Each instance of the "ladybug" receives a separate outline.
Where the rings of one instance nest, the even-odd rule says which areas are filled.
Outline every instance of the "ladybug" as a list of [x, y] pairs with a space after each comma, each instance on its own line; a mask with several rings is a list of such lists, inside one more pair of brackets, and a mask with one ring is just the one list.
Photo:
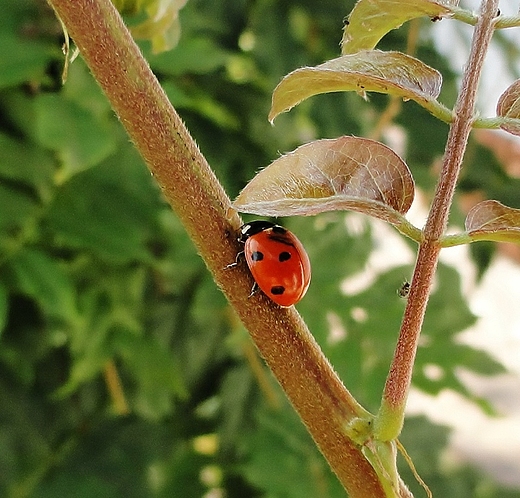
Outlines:
[[[250, 271], [255, 281], [255, 285], [252, 290], [251, 295], [259, 288], [273, 301], [284, 308], [295, 304], [301, 300], [309, 287], [311, 275], [311, 268], [308, 256], [302, 244], [295, 235], [283, 227], [267, 221], [260, 220], [244, 224], [240, 229], [238, 240], [244, 245], [244, 249], [237, 257], [243, 253]], [[235, 263], [229, 266], [235, 266]]]

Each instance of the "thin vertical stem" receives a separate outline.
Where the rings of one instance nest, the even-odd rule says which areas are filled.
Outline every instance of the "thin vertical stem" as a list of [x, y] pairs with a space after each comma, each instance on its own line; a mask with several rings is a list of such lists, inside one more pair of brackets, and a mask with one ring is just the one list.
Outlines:
[[419, 249], [409, 296], [394, 357], [384, 389], [383, 398], [375, 429], [377, 437], [382, 440], [390, 440], [397, 437], [403, 424], [405, 406], [410, 386], [412, 373], [418, 342], [434, 274], [437, 266], [440, 249], [438, 242], [446, 228], [457, 181], [473, 120], [477, 90], [484, 60], [494, 29], [494, 23], [498, 7], [498, 0], [483, 0], [479, 17], [473, 37], [470, 55], [463, 78], [461, 88], [454, 111], [454, 118], [450, 129], [440, 176], [428, 218], [424, 230], [424, 240]]

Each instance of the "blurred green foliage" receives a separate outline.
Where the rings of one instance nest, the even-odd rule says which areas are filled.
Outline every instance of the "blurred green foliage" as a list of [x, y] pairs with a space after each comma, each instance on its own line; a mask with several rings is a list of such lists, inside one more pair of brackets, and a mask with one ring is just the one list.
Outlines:
[[[213, 489], [228, 497], [341, 497], [344, 493], [278, 387], [254, 354], [248, 337], [207, 272], [175, 215], [171, 212], [80, 57], [71, 65], [67, 83], [61, 87], [61, 28], [44, 0], [4, 0], [0, 29], [0, 497], [200, 497]], [[255, 172], [279, 155], [311, 139], [369, 132], [387, 101], [379, 95], [366, 102], [352, 94], [319, 95], [277, 119], [274, 128], [267, 121], [271, 91], [283, 75], [299, 66], [316, 64], [338, 55], [343, 20], [353, 2], [191, 0], [181, 12], [182, 37], [176, 49], [155, 56], [145, 43], [142, 49], [164, 88], [232, 198]], [[396, 292], [412, 268], [396, 267], [378, 276], [368, 289], [349, 297], [339, 292], [343, 279], [363, 272], [375, 244], [374, 225], [357, 216], [357, 230], [343, 214], [330, 214], [311, 219], [285, 220], [307, 246], [313, 265], [313, 284], [298, 308], [345, 383], [368, 409], [376, 411], [405, 304]], [[456, 334], [475, 322], [461, 294], [458, 273], [441, 265], [424, 328], [426, 340], [418, 353], [415, 386], [433, 395], [448, 387], [487, 407], [484, 400], [475, 399], [454, 375], [459, 366], [488, 376], [502, 370], [488, 355], [457, 343]], [[406, 423], [403, 440], [423, 477], [438, 496], [469, 497], [486, 482], [484, 497], [513, 496], [474, 471], [444, 468], [439, 462], [448, 432], [420, 418]], [[408, 136], [407, 160], [420, 186], [427, 191], [433, 186], [432, 163], [443, 151], [447, 128], [413, 104], [405, 104], [398, 120]], [[442, 99], [453, 101], [454, 78], [425, 35], [417, 54], [447, 75]], [[469, 162], [467, 178], [474, 188], [485, 189], [490, 177], [475, 175], [475, 164]], [[406, 27], [385, 39], [386, 48], [405, 49]], [[492, 189], [498, 195], [507, 189], [507, 179], [495, 174]], [[425, 365], [437, 365], [445, 375], [433, 380], [426, 375]], [[406, 474], [408, 484], [415, 486], [413, 476]]]

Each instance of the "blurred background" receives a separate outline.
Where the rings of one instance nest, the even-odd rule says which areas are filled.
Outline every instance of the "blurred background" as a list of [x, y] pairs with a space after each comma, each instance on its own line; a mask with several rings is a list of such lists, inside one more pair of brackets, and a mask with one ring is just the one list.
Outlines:
[[[206, 497], [332, 498], [346, 496], [285, 398], [168, 206], [80, 57], [70, 64], [66, 85], [60, 83], [64, 64], [62, 27], [44, 0], [3, 0], [0, 21], [0, 497], [94, 497]], [[313, 139], [355, 135], [378, 138], [394, 148], [408, 163], [419, 189], [409, 219], [422, 227], [449, 129], [412, 102], [393, 102], [386, 95], [370, 94], [367, 102], [352, 92], [312, 97], [270, 125], [267, 120], [272, 90], [284, 75], [300, 66], [315, 65], [339, 55], [343, 23], [354, 2], [291, 0], [188, 0], [171, 31], [157, 39], [135, 6], [117, 2], [138, 34], [151, 39], [138, 42], [169, 97], [232, 199], [255, 173], [283, 153]], [[425, 321], [407, 418], [401, 440], [435, 497], [520, 497], [520, 294], [519, 246], [480, 243], [444, 251]], [[313, 267], [313, 280], [307, 296], [296, 306], [345, 384], [368, 410], [376, 412], [406, 303], [396, 292], [412, 274], [415, 246], [386, 225], [355, 213], [338, 213], [282, 220], [306, 245]], [[462, 231], [465, 214], [479, 199], [496, 199], [511, 207], [520, 208], [520, 146], [512, 136], [482, 130], [471, 135], [449, 229]], [[419, 19], [385, 36], [381, 49], [407, 51], [443, 73], [442, 103], [453, 106], [472, 31], [454, 21]], [[518, 33], [497, 33], [478, 104], [483, 115], [493, 115], [497, 98], [520, 74]], [[417, 497], [424, 494], [402, 458], [401, 473]]]

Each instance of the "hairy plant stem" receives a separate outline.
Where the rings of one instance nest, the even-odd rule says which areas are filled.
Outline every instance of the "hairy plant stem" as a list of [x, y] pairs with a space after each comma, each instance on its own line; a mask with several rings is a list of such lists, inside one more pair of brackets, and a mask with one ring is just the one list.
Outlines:
[[250, 333], [253, 340], [319, 447], [351, 498], [384, 498], [385, 492], [377, 474], [365, 457], [360, 447], [348, 435], [345, 427], [353, 419], [368, 415], [345, 388], [294, 308], [281, 309], [260, 293], [248, 299], [252, 281], [245, 268], [225, 269], [226, 265], [234, 260], [239, 249], [235, 235], [241, 221], [217, 179], [162, 90], [110, 0], [49, 0], [70, 34], [94, 76], [110, 101], [114, 110], [160, 186], [166, 198], [182, 222], [217, 283]]
[[404, 316], [394, 356], [384, 389], [382, 402], [375, 426], [375, 436], [384, 441], [394, 440], [399, 434], [404, 420], [404, 412], [411, 381], [412, 373], [418, 342], [434, 274], [437, 266], [440, 249], [439, 241], [445, 231], [457, 181], [473, 120], [477, 89], [484, 59], [493, 32], [498, 6], [498, 0], [483, 0], [479, 16], [474, 33], [469, 59], [465, 70], [450, 129], [439, 179], [427, 221], [424, 230], [424, 239], [420, 246]]

